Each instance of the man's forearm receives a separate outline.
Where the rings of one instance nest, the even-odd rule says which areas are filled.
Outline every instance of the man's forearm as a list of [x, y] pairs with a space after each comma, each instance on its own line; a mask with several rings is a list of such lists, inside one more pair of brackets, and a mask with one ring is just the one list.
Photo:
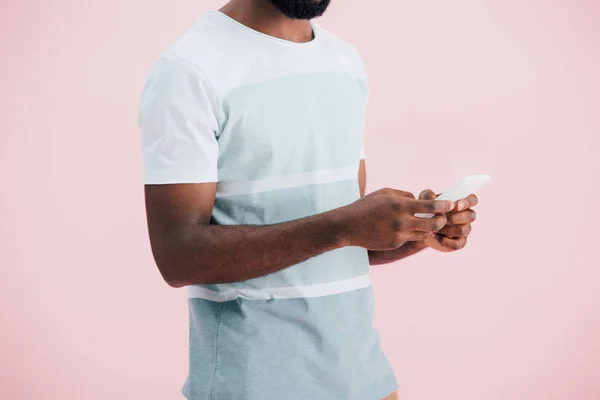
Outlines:
[[348, 237], [338, 210], [275, 225], [257, 226], [196, 225], [187, 230], [159, 243], [153, 243], [155, 259], [164, 278], [172, 286], [178, 287], [194, 284], [211, 284], [241, 281], [269, 274], [301, 262], [325, 252], [346, 246]]
[[417, 253], [423, 250], [429, 246], [423, 241], [417, 241], [415, 242], [407, 242], [398, 248], [393, 250], [383, 251], [373, 251], [369, 250], [369, 260], [371, 265], [378, 265], [390, 263], [408, 257]]

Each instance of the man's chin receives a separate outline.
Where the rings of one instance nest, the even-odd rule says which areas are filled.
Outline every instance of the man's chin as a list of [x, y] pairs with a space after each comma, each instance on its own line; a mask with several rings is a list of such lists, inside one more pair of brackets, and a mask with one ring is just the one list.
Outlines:
[[299, 20], [310, 20], [322, 16], [328, 7], [331, 0], [268, 0], [288, 18]]

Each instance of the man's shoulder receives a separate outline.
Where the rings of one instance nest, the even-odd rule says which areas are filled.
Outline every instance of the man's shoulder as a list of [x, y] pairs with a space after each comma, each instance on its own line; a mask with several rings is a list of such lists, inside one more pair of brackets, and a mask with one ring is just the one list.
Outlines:
[[319, 24], [313, 23], [321, 36], [322, 41], [327, 45], [336, 49], [343, 52], [353, 53], [358, 52], [357, 48], [350, 42], [339, 35], [333, 32]]
[[167, 58], [177, 58], [188, 62], [202, 69], [208, 68], [212, 65], [225, 63], [223, 59], [231, 56], [232, 47], [235, 47], [235, 40], [225, 26], [216, 19], [213, 12], [207, 12], [192, 26], [171, 45], [161, 56]]
[[317, 28], [322, 40], [329, 50], [337, 53], [344, 58], [355, 68], [359, 71], [365, 70], [362, 58], [357, 47], [355, 46], [349, 41], [343, 38], [339, 35], [319, 25], [315, 24]]

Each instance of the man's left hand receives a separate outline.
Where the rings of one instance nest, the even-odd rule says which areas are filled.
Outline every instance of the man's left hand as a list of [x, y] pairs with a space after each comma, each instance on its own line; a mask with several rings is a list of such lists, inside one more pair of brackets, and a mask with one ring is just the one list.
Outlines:
[[[471, 224], [476, 218], [475, 211], [471, 208], [478, 204], [478, 199], [476, 195], [472, 194], [471, 195], [456, 202], [454, 210], [446, 214], [447, 219], [447, 223], [443, 228], [426, 239], [426, 244], [433, 249], [444, 252], [451, 252], [464, 248], [472, 228]], [[425, 190], [419, 194], [419, 199], [435, 199], [438, 195], [430, 190]]]

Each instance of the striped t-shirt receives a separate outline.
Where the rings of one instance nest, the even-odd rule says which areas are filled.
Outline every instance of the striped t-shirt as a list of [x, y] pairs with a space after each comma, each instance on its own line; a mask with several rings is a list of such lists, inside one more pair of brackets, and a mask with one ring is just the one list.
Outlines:
[[[361, 158], [368, 88], [363, 64], [355, 48], [313, 22], [314, 40], [304, 43], [294, 43], [257, 32], [216, 11], [208, 12], [152, 65], [140, 102], [139, 119], [142, 135], [146, 184], [196, 183], [217, 182], [217, 192], [211, 223], [225, 225], [262, 225], [279, 223], [321, 213], [359, 200], [358, 169]], [[372, 325], [373, 301], [367, 250], [359, 247], [347, 247], [331, 251], [271, 274], [237, 283], [187, 286], [190, 321], [189, 375], [182, 391], [190, 400], [379, 400], [397, 389], [396, 379], [380, 347], [378, 334]]]

